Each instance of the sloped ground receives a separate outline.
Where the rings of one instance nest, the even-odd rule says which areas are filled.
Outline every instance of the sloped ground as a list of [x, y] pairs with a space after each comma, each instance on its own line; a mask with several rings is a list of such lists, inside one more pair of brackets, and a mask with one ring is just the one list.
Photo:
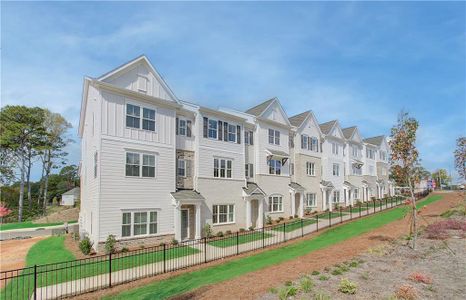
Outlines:
[[79, 214], [79, 208], [74, 208], [58, 207], [55, 212], [34, 221], [34, 223], [41, 224], [47, 223], [64, 222], [74, 221], [78, 220]]

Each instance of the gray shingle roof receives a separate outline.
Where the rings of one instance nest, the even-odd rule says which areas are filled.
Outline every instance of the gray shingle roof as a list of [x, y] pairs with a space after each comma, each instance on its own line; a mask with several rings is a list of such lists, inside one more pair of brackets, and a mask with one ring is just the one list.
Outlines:
[[304, 187], [303, 187], [299, 184], [295, 182], [291, 182], [289, 185], [292, 189], [297, 190], [304, 190]]
[[353, 127], [350, 127], [342, 129], [343, 134], [346, 139], [350, 139], [357, 127], [355, 126], [351, 126]]
[[356, 186], [355, 186], [348, 181], [344, 181], [344, 185], [345, 185], [351, 188], [356, 188]]
[[380, 135], [382, 136], [378, 136], [364, 139], [363, 141], [370, 144], [378, 146], [380, 146], [385, 137], [384, 135]]
[[80, 194], [80, 187], [76, 187], [62, 194], [63, 195], [72, 195], [79, 196]]
[[337, 120], [333, 120], [328, 122], [320, 124], [319, 123], [320, 130], [321, 128], [322, 133], [327, 134], [328, 134], [333, 127]]
[[323, 186], [331, 188], [332, 187], [334, 187], [333, 183], [329, 181], [326, 181], [322, 180], [321, 183]]
[[286, 152], [279, 150], [267, 149], [267, 151], [271, 153], [273, 155], [283, 157], [289, 157], [289, 154]]
[[304, 121], [310, 113], [310, 111], [306, 111], [306, 112], [301, 113], [297, 115], [293, 116], [289, 118], [289, 121], [293, 126], [300, 127]]
[[188, 200], [195, 200], [202, 201], [206, 199], [201, 195], [201, 194], [196, 191], [192, 190], [180, 190], [176, 192], [172, 192], [171, 194], [175, 199], [179, 201]]
[[271, 103], [276, 100], [276, 98], [272, 98], [262, 103], [247, 110], [246, 109], [246, 113], [257, 116], [260, 116]]
[[243, 187], [243, 189], [247, 195], [252, 195], [257, 194], [262, 195], [266, 195], [266, 193], [255, 183], [251, 182], [247, 182], [247, 186], [245, 187]]

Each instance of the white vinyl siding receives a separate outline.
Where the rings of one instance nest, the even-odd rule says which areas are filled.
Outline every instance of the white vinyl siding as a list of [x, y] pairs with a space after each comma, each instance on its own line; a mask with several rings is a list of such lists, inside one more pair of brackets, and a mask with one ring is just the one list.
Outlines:
[[230, 204], [226, 204], [228, 205], [213, 205], [212, 214], [212, 218], [213, 224], [228, 224], [233, 223], [235, 222], [234, 213], [234, 205]]
[[283, 212], [283, 200], [282, 196], [270, 196], [269, 199], [269, 211], [272, 212]]

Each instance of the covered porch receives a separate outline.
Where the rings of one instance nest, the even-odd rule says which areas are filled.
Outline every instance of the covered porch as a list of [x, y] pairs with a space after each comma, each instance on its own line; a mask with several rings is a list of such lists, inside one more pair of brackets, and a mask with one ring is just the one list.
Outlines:
[[333, 210], [333, 206], [331, 196], [332, 198], [332, 192], [335, 188], [332, 182], [322, 180], [320, 184], [320, 186], [322, 194], [322, 210], [324, 211], [328, 209], [331, 211]]
[[174, 218], [175, 240], [182, 241], [194, 239], [200, 239], [202, 235], [201, 220], [201, 209], [203, 204], [204, 206], [205, 199], [201, 194], [193, 190], [181, 190], [177, 192], [171, 193], [174, 210]]
[[245, 202], [246, 206], [246, 224], [247, 228], [262, 228], [264, 225], [264, 217], [265, 209], [264, 211], [265, 204], [266, 194], [257, 184], [252, 182], [248, 182], [246, 186], [247, 187], [243, 187], [243, 198]]
[[289, 185], [290, 189], [291, 211], [293, 216], [297, 215], [298, 217], [302, 218], [304, 215], [304, 192], [306, 190], [302, 186], [295, 182], [291, 182]]

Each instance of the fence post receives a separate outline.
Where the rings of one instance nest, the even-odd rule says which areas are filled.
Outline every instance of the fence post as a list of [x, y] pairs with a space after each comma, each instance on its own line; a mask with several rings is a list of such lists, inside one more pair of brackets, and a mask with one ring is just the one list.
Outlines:
[[166, 273], [166, 245], [167, 244], [163, 243], [163, 273]]
[[239, 254], [239, 233], [237, 230], [236, 235], [236, 242], [237, 254]]
[[262, 248], [265, 248], [265, 227], [262, 227]]
[[329, 226], [330, 228], [332, 224], [331, 223], [331, 213], [329, 209], [328, 216], [329, 222]]
[[300, 221], [301, 219], [301, 228], [302, 238], [304, 236], [303, 227], [303, 220], [301, 217]]
[[341, 224], [343, 220], [342, 219], [342, 209], [340, 206], [339, 210], [340, 214], [340, 222]]
[[375, 203], [375, 198], [373, 201], [373, 210], [374, 208], [373, 212], [375, 213], [376, 208]]
[[319, 227], [319, 215], [317, 212], [316, 217], [316, 230], [318, 233]]
[[350, 220], [352, 220], [352, 206], [350, 203]]
[[112, 279], [111, 275], [112, 265], [111, 261], [112, 263], [112, 254], [110, 251], [109, 256], [109, 287], [113, 286], [112, 285]]
[[206, 264], [207, 262], [207, 239], [208, 238], [204, 237], [204, 260]]
[[284, 243], [286, 240], [286, 223], [287, 222], [283, 223], [283, 231]]
[[369, 200], [370, 202], [369, 198], [368, 201], [366, 203], [366, 207], [367, 215], [370, 213], [369, 208]]
[[37, 266], [35, 263], [34, 268], [34, 300], [37, 300]]
[[360, 202], [358, 207], [359, 209], [359, 217], [361, 217], [361, 202]]

